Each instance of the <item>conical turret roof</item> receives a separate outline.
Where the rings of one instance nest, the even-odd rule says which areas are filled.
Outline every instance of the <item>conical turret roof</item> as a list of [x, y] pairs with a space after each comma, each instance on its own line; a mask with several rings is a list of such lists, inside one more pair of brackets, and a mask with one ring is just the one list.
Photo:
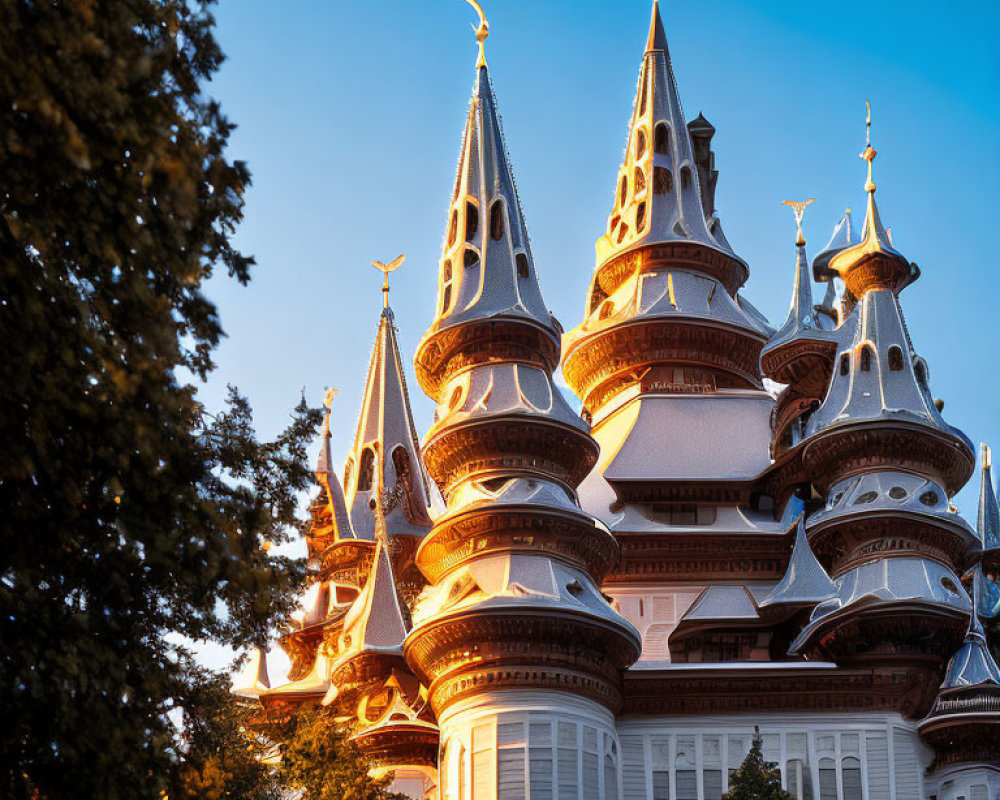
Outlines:
[[598, 266], [627, 251], [646, 245], [671, 242], [695, 243], [719, 251], [738, 261], [742, 267], [737, 286], [747, 279], [747, 267], [733, 252], [720, 231], [718, 219], [704, 208], [693, 145], [680, 100], [658, 4], [654, 2], [648, 39], [642, 64], [625, 157], [620, 169], [607, 231], [596, 243]]
[[346, 504], [355, 536], [360, 539], [374, 540], [375, 518], [371, 501], [382, 502], [389, 536], [403, 533], [422, 536], [430, 526], [430, 498], [408, 395], [391, 308], [387, 306], [382, 313], [369, 368], [355, 441], [344, 471]]
[[805, 513], [799, 516], [794, 546], [787, 570], [783, 578], [759, 605], [761, 608], [773, 605], [814, 605], [837, 596], [837, 588], [815, 556], [809, 544], [805, 530]]
[[836, 274], [829, 266], [830, 260], [838, 253], [858, 243], [859, 239], [853, 225], [852, 210], [848, 207], [835, 227], [827, 244], [814, 258], [813, 262], [814, 278], [819, 281], [830, 281]]
[[331, 446], [332, 435], [330, 429], [331, 413], [328, 408], [324, 419], [323, 440], [317, 462], [315, 474], [318, 482], [323, 486], [326, 492], [326, 498], [333, 523], [333, 536], [337, 541], [355, 537], [347, 510], [342, 485], [334, 470]]
[[495, 96], [487, 67], [484, 62], [478, 67], [463, 138], [444, 247], [440, 264], [439, 295], [435, 318], [425, 340], [441, 330], [473, 322], [509, 317], [539, 325], [554, 338], [558, 336], [557, 326], [545, 304], [540, 291], [523, 214], [507, 152]]
[[977, 531], [981, 540], [984, 552], [995, 552], [1000, 551], [1000, 511], [993, 486], [991, 460], [991, 449], [984, 444], [982, 448], [982, 478], [981, 491], [977, 522]]

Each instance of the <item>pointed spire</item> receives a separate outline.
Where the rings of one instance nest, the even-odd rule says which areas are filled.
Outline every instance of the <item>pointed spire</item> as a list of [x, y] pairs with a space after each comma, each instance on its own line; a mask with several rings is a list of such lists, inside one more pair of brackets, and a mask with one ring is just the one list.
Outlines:
[[355, 537], [372, 541], [376, 532], [372, 503], [382, 502], [385, 509], [387, 529], [390, 535], [404, 533], [422, 536], [430, 526], [430, 500], [402, 365], [391, 308], [386, 306], [382, 312], [369, 368], [355, 441], [344, 471], [346, 503]]
[[989, 649], [982, 624], [978, 614], [978, 610], [984, 577], [978, 564], [973, 571], [973, 599], [969, 630], [962, 646], [949, 663], [944, 681], [941, 686], [943, 690], [990, 684], [1000, 685], [1000, 670]]
[[365, 585], [346, 614], [340, 640], [340, 654], [338, 664], [363, 651], [372, 651], [388, 653], [402, 652], [402, 644], [409, 629], [409, 618], [397, 590], [385, 534], [380, 522], [373, 567]]
[[783, 201], [783, 204], [791, 206], [795, 214], [797, 229], [796, 247], [797, 252], [794, 287], [788, 315], [785, 322], [772, 338], [771, 342], [783, 341], [793, 337], [804, 329], [812, 330], [817, 328], [813, 316], [812, 286], [808, 270], [808, 261], [805, 249], [805, 241], [802, 229], [802, 217], [805, 207], [815, 200], [811, 198], [806, 201]]
[[982, 481], [977, 523], [977, 531], [981, 540], [984, 552], [993, 551], [1000, 551], [1000, 511], [993, 486], [991, 460], [991, 449], [986, 444], [982, 444]]
[[738, 286], [745, 282], [748, 272], [745, 264], [735, 255], [722, 235], [718, 221], [711, 209], [705, 210], [693, 142], [685, 118], [674, 75], [658, 3], [654, 1], [648, 40], [642, 64], [625, 157], [620, 169], [607, 231], [596, 243], [598, 267], [638, 246], [672, 242], [693, 242], [721, 252], [738, 262], [738, 276], [731, 282]]
[[342, 486], [334, 470], [331, 446], [331, 407], [338, 390], [329, 389], [323, 402], [326, 409], [323, 426], [323, 439], [315, 473], [317, 480], [325, 490], [327, 503], [333, 524], [333, 536], [336, 541], [355, 537], [347, 511]]
[[781, 604], [792, 605], [814, 605], [837, 596], [836, 587], [812, 551], [805, 530], [805, 513], [799, 516], [794, 546], [786, 573], [780, 582], [760, 604], [761, 608], [768, 606]]
[[817, 281], [824, 282], [828, 281], [832, 282], [832, 278], [838, 274], [829, 267], [830, 260], [837, 254], [855, 244], [859, 241], [853, 225], [852, 209], [847, 207], [844, 214], [834, 228], [831, 237], [825, 247], [814, 257], [813, 264], [814, 277]]
[[439, 274], [439, 295], [435, 319], [424, 340], [445, 329], [472, 322], [505, 318], [525, 320], [544, 330], [549, 337], [556, 338], [559, 332], [540, 292], [523, 213], [510, 164], [488, 68], [482, 63], [478, 68], [464, 134]]
[[[869, 103], [866, 124], [866, 146], [860, 157], [867, 162], [867, 179], [864, 187], [867, 194], [866, 214], [860, 242], [833, 255], [828, 261], [828, 269], [843, 278], [854, 296], [859, 297], [869, 288], [893, 288], [897, 291], [914, 280], [919, 274], [906, 258], [893, 247], [890, 237], [882, 223], [875, 199], [876, 186], [873, 180], [873, 163], [877, 153], [870, 140], [871, 112]], [[856, 268], [874, 261], [880, 267], [874, 270], [869, 266], [864, 271]]]

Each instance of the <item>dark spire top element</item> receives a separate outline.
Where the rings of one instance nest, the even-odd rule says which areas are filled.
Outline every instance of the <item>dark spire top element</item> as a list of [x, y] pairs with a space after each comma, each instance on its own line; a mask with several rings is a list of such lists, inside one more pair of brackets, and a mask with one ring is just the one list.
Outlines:
[[649, 32], [646, 49], [647, 52], [657, 50], [667, 52], [668, 48], [666, 36], [659, 11], [658, 0], [654, 0]]

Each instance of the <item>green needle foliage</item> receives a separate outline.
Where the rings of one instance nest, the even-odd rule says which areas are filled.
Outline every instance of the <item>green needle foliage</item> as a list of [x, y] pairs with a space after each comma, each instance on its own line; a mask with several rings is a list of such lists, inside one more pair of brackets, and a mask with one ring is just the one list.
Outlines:
[[776, 764], [764, 760], [762, 753], [762, 741], [759, 728], [755, 727], [751, 749], [738, 770], [730, 776], [728, 792], [723, 795], [723, 800], [793, 800], [792, 795], [782, 789], [780, 772]]
[[227, 410], [212, 418], [199, 404], [191, 380], [205, 379], [222, 332], [215, 308], [202, 289], [215, 268], [245, 284], [252, 262], [229, 242], [241, 214], [249, 170], [224, 154], [232, 126], [201, 89], [223, 60], [212, 34], [213, 20], [203, 0], [0, 0], [0, 343], [0, 610], [0, 796], [11, 798], [159, 798], [180, 758], [172, 714], [190, 698], [191, 664], [177, 643], [187, 638], [240, 645], [263, 641], [274, 622], [288, 612], [299, 569], [292, 560], [266, 557], [261, 543], [282, 541], [295, 528], [298, 493], [310, 482], [305, 450], [318, 425], [319, 413], [300, 403], [275, 441], [257, 441], [248, 402], [231, 389]]

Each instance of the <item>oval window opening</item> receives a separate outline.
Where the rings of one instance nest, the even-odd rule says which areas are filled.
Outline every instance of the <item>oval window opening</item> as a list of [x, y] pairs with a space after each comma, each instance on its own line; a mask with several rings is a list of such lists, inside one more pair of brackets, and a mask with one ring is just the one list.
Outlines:
[[504, 209], [502, 200], [497, 200], [491, 205], [490, 228], [490, 235], [492, 240], [499, 240], [503, 236], [504, 230]]
[[478, 209], [475, 204], [467, 201], [466, 208], [466, 216], [465, 220], [466, 232], [465, 237], [466, 241], [471, 241], [477, 232], [478, 228]]
[[669, 154], [669, 143], [668, 126], [662, 122], [656, 125], [654, 132], [654, 152], [658, 154], [665, 155]]

